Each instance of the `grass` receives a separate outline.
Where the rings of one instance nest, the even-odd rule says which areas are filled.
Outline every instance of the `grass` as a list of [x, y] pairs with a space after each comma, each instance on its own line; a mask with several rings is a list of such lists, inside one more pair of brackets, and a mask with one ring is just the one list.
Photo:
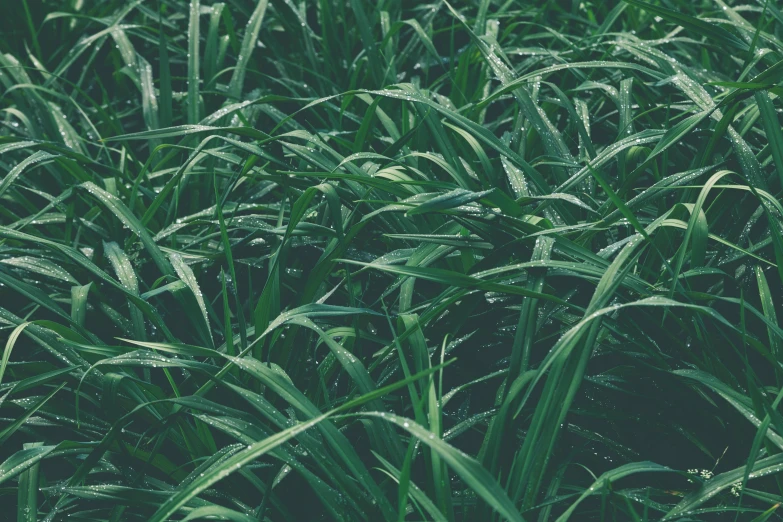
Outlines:
[[0, 19], [0, 323], [0, 518], [22, 522], [68, 520], [401, 521], [780, 521], [783, 498], [783, 331], [778, 321], [783, 301], [783, 103], [783, 15], [776, 1], [670, 0], [595, 2], [247, 0], [72, 1], [16, 0]]

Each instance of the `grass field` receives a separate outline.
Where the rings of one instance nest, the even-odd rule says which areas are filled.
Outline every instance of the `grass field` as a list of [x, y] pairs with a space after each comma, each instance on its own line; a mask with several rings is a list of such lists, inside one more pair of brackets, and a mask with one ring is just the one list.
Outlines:
[[623, 1], [387, 0], [4, 0], [0, 25], [0, 520], [33, 521], [487, 521], [771, 521], [783, 519], [783, 331], [778, 321], [783, 300], [783, 6], [769, 0], [627, 0]]

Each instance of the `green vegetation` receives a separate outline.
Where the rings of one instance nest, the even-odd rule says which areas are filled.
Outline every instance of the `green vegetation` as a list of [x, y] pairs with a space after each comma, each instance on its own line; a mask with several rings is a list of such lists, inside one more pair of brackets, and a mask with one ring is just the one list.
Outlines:
[[777, 2], [764, 0], [549, 1], [241, 0], [6, 0], [0, 22], [0, 518], [19, 522], [213, 520], [250, 521], [780, 521], [783, 498], [783, 330], [778, 322], [783, 302], [783, 14]]

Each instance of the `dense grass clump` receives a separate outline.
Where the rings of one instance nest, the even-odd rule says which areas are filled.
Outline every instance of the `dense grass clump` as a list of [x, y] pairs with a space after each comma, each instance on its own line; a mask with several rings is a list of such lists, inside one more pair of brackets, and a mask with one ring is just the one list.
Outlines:
[[240, 521], [778, 521], [783, 500], [783, 332], [777, 318], [783, 311], [783, 129], [783, 14], [775, 1], [663, 0], [513, 2], [497, 0], [269, 0], [6, 0], [0, 22], [0, 520], [154, 521], [206, 519]]

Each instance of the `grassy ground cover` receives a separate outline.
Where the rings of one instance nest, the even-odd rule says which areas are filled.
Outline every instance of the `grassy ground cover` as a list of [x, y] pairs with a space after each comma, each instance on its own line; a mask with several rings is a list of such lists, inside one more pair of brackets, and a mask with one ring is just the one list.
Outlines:
[[238, 521], [776, 521], [783, 496], [783, 332], [777, 320], [783, 300], [783, 129], [783, 13], [777, 1], [757, 0], [548, 1], [240, 0], [6, 0], [0, 18], [0, 498], [2, 520], [150, 521], [211, 519]]

